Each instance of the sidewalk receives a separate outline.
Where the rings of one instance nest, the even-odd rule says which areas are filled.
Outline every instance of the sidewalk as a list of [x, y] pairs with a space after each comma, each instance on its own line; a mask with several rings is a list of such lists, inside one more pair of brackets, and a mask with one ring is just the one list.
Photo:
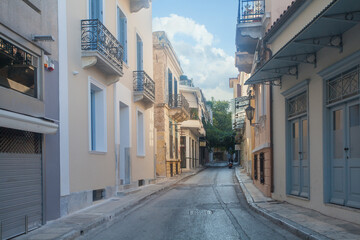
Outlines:
[[355, 224], [327, 216], [313, 210], [297, 206], [284, 202], [280, 202], [264, 196], [261, 191], [256, 188], [249, 176], [240, 168], [236, 168], [236, 176], [245, 195], [249, 206], [258, 213], [280, 225], [282, 225], [291, 232], [304, 239], [339, 239], [343, 240], [348, 239], [360, 239], [360, 225]]
[[108, 224], [123, 212], [135, 206], [147, 198], [161, 191], [169, 189], [175, 184], [202, 171], [205, 168], [199, 168], [192, 171], [186, 172], [172, 178], [161, 179], [155, 184], [146, 185], [130, 192], [121, 192], [119, 197], [114, 197], [109, 199], [103, 200], [103, 202], [99, 203], [62, 218], [50, 222], [36, 230], [32, 231], [25, 235], [22, 235], [14, 239], [21, 240], [25, 239], [34, 240], [48, 240], [52, 239], [63, 240], [67, 240], [74, 239], [83, 235], [84, 235], [91, 230], [102, 225]]

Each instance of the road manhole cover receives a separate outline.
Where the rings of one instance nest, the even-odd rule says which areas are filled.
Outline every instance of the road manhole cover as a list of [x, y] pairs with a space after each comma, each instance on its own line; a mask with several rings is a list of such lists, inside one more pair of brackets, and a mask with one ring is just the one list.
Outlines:
[[189, 213], [189, 215], [209, 215], [213, 214], [213, 211], [211, 210], [190, 210]]

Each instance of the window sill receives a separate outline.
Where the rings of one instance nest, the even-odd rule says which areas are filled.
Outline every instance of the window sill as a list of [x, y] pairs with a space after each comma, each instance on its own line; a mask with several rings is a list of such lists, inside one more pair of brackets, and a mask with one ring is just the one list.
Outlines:
[[137, 154], [137, 157], [145, 158], [145, 154]]
[[104, 155], [108, 152], [104, 151], [89, 151], [90, 154], [99, 155]]
[[307, 197], [302, 197], [288, 194], [286, 196], [290, 198], [301, 200], [306, 201], [308, 201], [306, 202], [310, 201], [310, 198], [309, 197], [305, 198]]

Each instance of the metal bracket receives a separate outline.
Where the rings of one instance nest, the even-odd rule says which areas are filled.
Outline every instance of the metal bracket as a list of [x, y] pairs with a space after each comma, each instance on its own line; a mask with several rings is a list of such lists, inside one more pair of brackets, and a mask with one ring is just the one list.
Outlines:
[[315, 46], [329, 47], [334, 48], [338, 48], [342, 53], [343, 49], [343, 41], [341, 33], [340, 35], [335, 35], [322, 37], [305, 39], [299, 40], [294, 41], [294, 43], [299, 44]]
[[282, 78], [281, 76], [279, 77], [264, 79], [262, 79], [262, 84], [267, 85], [275, 86], [279, 86], [281, 89], [282, 85]]
[[354, 12], [349, 12], [345, 13], [335, 14], [328, 15], [321, 17], [323, 18], [336, 21], [351, 23], [359, 23], [360, 21], [360, 17], [356, 19], [356, 14], [360, 14], [360, 11], [352, 11]]
[[298, 66], [296, 65], [292, 65], [294, 66], [289, 66], [285, 67], [270, 69], [264, 69], [261, 71], [266, 71], [274, 73], [281, 75], [297, 76], [295, 77], [298, 78]]
[[315, 69], [317, 66], [317, 56], [315, 51], [314, 53], [310, 53], [300, 54], [295, 55], [283, 56], [275, 57], [275, 59], [285, 61], [291, 62], [302, 63], [313, 64]]

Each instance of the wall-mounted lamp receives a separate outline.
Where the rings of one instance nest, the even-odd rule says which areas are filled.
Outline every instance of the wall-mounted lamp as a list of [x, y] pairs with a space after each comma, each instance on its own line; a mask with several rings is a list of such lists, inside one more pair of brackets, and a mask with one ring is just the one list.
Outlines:
[[32, 41], [38, 42], [39, 41], [55, 41], [54, 37], [51, 35], [32, 35]]
[[250, 122], [251, 127], [252, 126], [255, 126], [259, 124], [257, 123], [252, 123], [252, 121], [254, 117], [255, 108], [253, 108], [249, 103], [249, 105], [245, 110], [247, 118]]

